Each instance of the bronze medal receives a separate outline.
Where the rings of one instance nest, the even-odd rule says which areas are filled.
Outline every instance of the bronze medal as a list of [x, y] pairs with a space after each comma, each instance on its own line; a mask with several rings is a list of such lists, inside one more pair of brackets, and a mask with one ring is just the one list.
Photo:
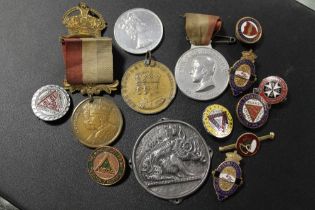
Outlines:
[[81, 143], [88, 147], [95, 148], [108, 145], [114, 141], [119, 135], [121, 131], [123, 124], [123, 119], [121, 113], [119, 109], [112, 100], [107, 99], [104, 97], [94, 97], [93, 100], [87, 99], [83, 101], [76, 107], [74, 112], [72, 116], [72, 124], [73, 130], [75, 135], [79, 141]]

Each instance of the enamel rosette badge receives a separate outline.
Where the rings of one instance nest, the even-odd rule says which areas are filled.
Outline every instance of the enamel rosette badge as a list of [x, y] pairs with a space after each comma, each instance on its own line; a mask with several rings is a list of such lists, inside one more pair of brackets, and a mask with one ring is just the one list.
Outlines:
[[260, 127], [264, 125], [267, 121], [269, 114], [269, 107], [267, 103], [260, 95], [252, 93], [243, 96], [238, 103], [236, 108], [236, 112], [239, 120], [244, 126], [248, 128], [255, 129]]
[[286, 82], [281, 78], [277, 76], [270, 76], [264, 79], [263, 79], [259, 86], [260, 94], [261, 97], [263, 97], [265, 101], [269, 104], [277, 104], [282, 102], [286, 99], [288, 92], [288, 88]]
[[218, 138], [222, 138], [226, 137], [232, 132], [233, 126], [233, 119], [228, 109], [221, 105], [217, 104], [214, 104], [209, 106], [204, 110], [202, 119], [204, 127], [208, 133]]
[[238, 40], [245, 43], [250, 44], [251, 44], [255, 43], [259, 41], [262, 35], [262, 28], [260, 23], [255, 19], [251, 17], [243, 17], [238, 21], [236, 25], [236, 29], [235, 33]]

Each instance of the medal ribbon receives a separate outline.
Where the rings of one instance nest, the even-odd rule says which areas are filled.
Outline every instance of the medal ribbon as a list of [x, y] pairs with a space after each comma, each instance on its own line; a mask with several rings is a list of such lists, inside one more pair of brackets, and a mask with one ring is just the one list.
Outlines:
[[219, 16], [207, 15], [203, 14], [191, 13], [185, 13], [186, 21], [185, 28], [187, 37], [193, 45], [209, 45], [211, 41], [212, 37], [214, 33], [219, 31], [221, 27], [222, 23]]
[[62, 47], [64, 60], [66, 68], [66, 79], [68, 83], [73, 85], [88, 84], [92, 84], [109, 83], [113, 82], [113, 66], [112, 43], [112, 38], [101, 37], [99, 38], [64, 38], [62, 41]]

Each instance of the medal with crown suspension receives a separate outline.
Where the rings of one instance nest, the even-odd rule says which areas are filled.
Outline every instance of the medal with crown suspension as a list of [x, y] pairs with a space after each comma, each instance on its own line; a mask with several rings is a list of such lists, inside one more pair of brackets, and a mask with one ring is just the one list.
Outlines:
[[174, 77], [168, 67], [152, 58], [151, 51], [155, 49], [161, 41], [163, 34], [163, 29], [162, 22], [156, 14], [149, 10], [140, 8], [125, 11], [116, 21], [114, 29], [115, 40], [120, 47], [126, 51], [133, 54], [142, 54], [146, 53], [144, 61], [136, 62], [127, 69], [121, 81], [121, 92], [123, 99], [130, 108], [142, 114], [152, 114], [160, 112], [169, 106], [176, 94], [176, 85]]
[[[220, 30], [222, 22], [218, 16], [190, 13], [185, 13], [186, 23], [185, 27], [186, 31], [187, 37], [191, 44], [191, 49], [184, 53], [177, 62], [175, 69], [175, 76], [177, 85], [182, 92], [184, 94], [190, 98], [197, 100], [208, 100], [213, 99], [221, 95], [228, 85], [229, 79], [229, 66], [225, 58], [216, 50], [211, 47], [211, 40], [214, 33]], [[221, 38], [228, 38], [228, 41], [217, 41], [217, 43], [235, 43], [235, 37], [225, 37], [221, 36]]]
[[64, 82], [65, 89], [73, 93], [79, 90], [82, 95], [90, 96], [77, 105], [72, 115], [72, 126], [75, 137], [84, 145], [88, 147], [95, 148], [102, 147], [111, 144], [119, 135], [122, 129], [123, 123], [123, 119], [120, 111], [113, 100], [108, 97], [94, 96], [104, 92], [109, 94], [116, 90], [119, 82], [113, 79], [113, 66], [112, 43], [112, 39], [108, 37], [101, 37], [101, 31], [106, 28], [106, 22], [100, 13], [89, 7], [84, 3], [80, 3], [79, 5], [68, 10], [63, 17], [63, 23], [68, 29], [68, 35], [62, 37], [61, 39], [64, 61], [66, 69], [66, 78]]

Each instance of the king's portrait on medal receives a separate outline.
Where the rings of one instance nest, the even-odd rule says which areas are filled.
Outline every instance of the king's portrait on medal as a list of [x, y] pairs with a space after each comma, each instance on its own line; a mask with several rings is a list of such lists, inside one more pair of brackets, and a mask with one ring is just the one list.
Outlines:
[[165, 99], [165, 98], [160, 95], [159, 91], [160, 75], [157, 73], [151, 71], [147, 71], [145, 72], [141, 72], [136, 74], [135, 76], [136, 84], [136, 88], [135, 90], [138, 95], [142, 97], [141, 98], [138, 105], [139, 106], [143, 109], [154, 109], [160, 106], [164, 103]]
[[97, 102], [99, 101], [93, 101], [95, 102], [87, 103], [84, 108], [83, 119], [83, 123], [85, 127], [89, 132], [89, 134], [86, 140], [92, 144], [96, 143], [100, 141], [104, 141], [104, 139], [110, 139], [114, 137], [116, 135], [117, 131], [117, 126], [108, 121], [112, 110], [112, 106], [103, 106], [105, 105]]
[[198, 86], [195, 91], [198, 92], [202, 91], [207, 90], [215, 85], [213, 78], [215, 71], [215, 63], [211, 57], [207, 56], [197, 56], [192, 60], [191, 65], [192, 71], [191, 69], [190, 75], [193, 82], [194, 83], [198, 83]]

